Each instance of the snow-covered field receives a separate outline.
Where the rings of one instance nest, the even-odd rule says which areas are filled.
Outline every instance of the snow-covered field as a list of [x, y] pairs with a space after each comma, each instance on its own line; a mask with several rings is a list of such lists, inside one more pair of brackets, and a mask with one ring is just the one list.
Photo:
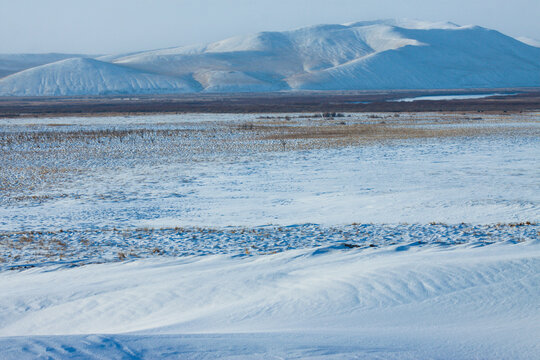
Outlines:
[[520, 114], [353, 114], [330, 119], [302, 114], [262, 115], [177, 115], [138, 117], [26, 119], [0, 119], [0, 359], [67, 358], [205, 358], [420, 359], [532, 359], [540, 356], [540, 210], [540, 113]]

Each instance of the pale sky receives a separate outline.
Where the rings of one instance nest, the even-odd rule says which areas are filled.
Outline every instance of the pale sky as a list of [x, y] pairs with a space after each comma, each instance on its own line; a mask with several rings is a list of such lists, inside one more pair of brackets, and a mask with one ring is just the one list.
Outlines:
[[343, 23], [355, 21], [396, 18], [404, 18], [434, 21], [450, 21], [463, 25], [473, 24], [495, 29], [512, 36], [522, 36], [540, 40], [540, 0], [298, 0], [0, 0], [0, 53], [27, 53], [64, 52], [94, 54], [119, 53], [217, 41], [231, 36], [247, 34], [261, 31], [288, 30], [303, 26], [327, 23]]

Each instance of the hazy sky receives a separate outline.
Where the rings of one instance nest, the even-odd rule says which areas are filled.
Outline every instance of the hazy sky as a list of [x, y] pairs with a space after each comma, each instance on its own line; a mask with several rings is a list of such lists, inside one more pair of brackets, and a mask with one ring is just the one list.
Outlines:
[[493, 28], [509, 35], [540, 39], [540, 0], [306, 0], [0, 0], [0, 53], [30, 52], [34, 53], [45, 52], [115, 53], [175, 46], [219, 40], [231, 36], [267, 30], [286, 30], [302, 26], [324, 23], [343, 23], [355, 21], [391, 18], [406, 18], [439, 21], [451, 21], [463, 25], [472, 24]]

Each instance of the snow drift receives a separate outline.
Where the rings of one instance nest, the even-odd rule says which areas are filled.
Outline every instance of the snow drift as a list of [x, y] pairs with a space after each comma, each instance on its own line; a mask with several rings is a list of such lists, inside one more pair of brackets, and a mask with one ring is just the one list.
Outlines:
[[[291, 90], [340, 90], [535, 87], [540, 85], [540, 49], [495, 31], [475, 26], [459, 26], [455, 24], [384, 20], [337, 25], [321, 25], [282, 32], [263, 32], [251, 35], [235, 37], [205, 45], [188, 46], [143, 52], [122, 56], [103, 56], [99, 66], [93, 62], [91, 67], [108, 69], [87, 72], [85, 67], [73, 66], [73, 60], [59, 62], [52, 65], [21, 72], [0, 80], [0, 95], [67, 95], [121, 93], [228, 92], [245, 92]], [[126, 84], [119, 84], [127, 76]], [[84, 60], [88, 67], [90, 60]]]
[[538, 241], [521, 244], [502, 244], [485, 247], [463, 246], [444, 248], [412, 246], [405, 250], [400, 247], [369, 250], [293, 250], [277, 255], [240, 258], [217, 256], [148, 260], [60, 269], [50, 268], [0, 273], [0, 346], [6, 359], [62, 358], [83, 354], [90, 358], [144, 358], [249, 359], [258, 358], [319, 359], [463, 359], [482, 358], [505, 359], [531, 359], [537, 357], [540, 314], [538, 310], [540, 257]]

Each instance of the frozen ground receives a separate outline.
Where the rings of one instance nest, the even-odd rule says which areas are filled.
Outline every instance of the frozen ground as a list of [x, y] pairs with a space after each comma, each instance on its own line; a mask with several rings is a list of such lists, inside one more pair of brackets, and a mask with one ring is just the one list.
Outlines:
[[356, 114], [332, 118], [301, 114], [267, 115], [183, 115], [105, 118], [0, 119], [0, 359], [66, 358], [269, 358], [468, 359], [472, 358], [527, 359], [539, 357], [540, 317], [539, 165], [540, 113], [516, 114]]
[[139, 258], [223, 254], [236, 256], [267, 255], [294, 249], [334, 246], [345, 248], [376, 248], [399, 244], [405, 246], [433, 246], [444, 247], [463, 244], [482, 246], [498, 243], [520, 243], [537, 239], [540, 226], [530, 223], [486, 225], [472, 225], [466, 224], [450, 225], [433, 223], [426, 225], [417, 224], [411, 225], [358, 224], [327, 227], [311, 224], [297, 225], [280, 227], [270, 226], [248, 228], [240, 227], [214, 228], [183, 228], [157, 229], [103, 230], [47, 232], [15, 232], [2, 234], [0, 269], [14, 269], [48, 265], [80, 265]]

